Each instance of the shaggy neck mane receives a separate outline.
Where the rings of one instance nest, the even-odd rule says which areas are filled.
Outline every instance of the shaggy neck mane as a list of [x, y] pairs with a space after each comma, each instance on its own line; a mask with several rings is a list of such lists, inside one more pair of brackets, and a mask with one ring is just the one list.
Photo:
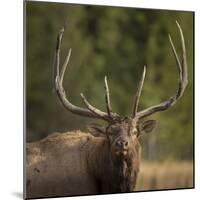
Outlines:
[[139, 161], [138, 160], [134, 160], [134, 153], [137, 153], [132, 150], [128, 153], [128, 155], [126, 159], [117, 159], [112, 157], [114, 156], [111, 155], [109, 143], [107, 139], [105, 139], [107, 138], [103, 139], [99, 142], [91, 147], [88, 152], [88, 163], [90, 170], [90, 172], [95, 178], [99, 188], [99, 192], [104, 193], [112, 193], [125, 192], [129, 192], [133, 190], [135, 186], [139, 165]]

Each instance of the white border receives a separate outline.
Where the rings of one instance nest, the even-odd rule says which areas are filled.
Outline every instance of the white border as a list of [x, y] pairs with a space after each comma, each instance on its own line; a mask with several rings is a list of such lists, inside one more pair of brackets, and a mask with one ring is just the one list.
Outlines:
[[[23, 132], [23, 4], [22, 0], [1, 1], [0, 20], [1, 33], [0, 40], [1, 53], [0, 64], [0, 136], [1, 134], [0, 144], [0, 199], [6, 199], [10, 200], [15, 199], [19, 199], [20, 193], [22, 193], [22, 174]], [[79, 3], [99, 5], [109, 5], [135, 7], [150, 8], [181, 10], [186, 10], [195, 11], [195, 25], [196, 44], [200, 43], [198, 35], [200, 35], [200, 9], [198, 9], [198, 0], [167, 0], [163, 1], [159, 0], [81, 0], [74, 0], [54, 0], [54, 2], [61, 2]], [[200, 186], [200, 149], [199, 124], [197, 120], [195, 131], [195, 153], [196, 157], [195, 164], [196, 171], [195, 175], [196, 185], [196, 189], [153, 192], [138, 193], [118, 195], [91, 196], [89, 197], [76, 197], [76, 199], [122, 199], [149, 199], [159, 200], [172, 199], [197, 199], [200, 194], [199, 190]], [[196, 53], [195, 59], [196, 64], [195, 73], [196, 96], [195, 101], [200, 103], [200, 98], [197, 85], [200, 85], [200, 66], [200, 62], [199, 57], [200, 53], [198, 45], [196, 45]], [[195, 118], [198, 120], [200, 108], [200, 104], [195, 104]], [[60, 200], [66, 198], [59, 198]], [[71, 199], [75, 198], [67, 198]]]

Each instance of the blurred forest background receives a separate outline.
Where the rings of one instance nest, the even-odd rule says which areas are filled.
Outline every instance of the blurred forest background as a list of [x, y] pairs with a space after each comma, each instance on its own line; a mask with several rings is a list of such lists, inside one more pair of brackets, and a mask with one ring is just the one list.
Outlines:
[[53, 88], [53, 64], [57, 34], [62, 26], [66, 24], [66, 30], [63, 37], [61, 53], [61, 65], [71, 47], [72, 53], [64, 81], [65, 88], [69, 99], [76, 105], [84, 107], [79, 94], [83, 92], [91, 104], [105, 111], [104, 94], [104, 76], [107, 75], [111, 96], [111, 103], [114, 111], [126, 116], [130, 115], [133, 97], [144, 66], [147, 65], [147, 73], [140, 101], [139, 109], [143, 109], [161, 102], [174, 94], [178, 85], [178, 74], [175, 60], [169, 44], [168, 33], [170, 33], [180, 56], [180, 36], [175, 21], [179, 22], [183, 30], [186, 43], [188, 62], [189, 84], [183, 97], [174, 107], [165, 112], [155, 114], [151, 117], [158, 120], [158, 126], [154, 132], [141, 138], [142, 148], [142, 158], [148, 161], [157, 161], [162, 162], [168, 160], [179, 163], [176, 171], [180, 171], [180, 162], [188, 162], [190, 171], [189, 180], [192, 187], [192, 167], [193, 153], [193, 110], [193, 95], [194, 90], [193, 81], [193, 12], [158, 10], [151, 10], [130, 8], [108, 7], [54, 3], [35, 2], [27, 1], [26, 6], [26, 100], [27, 142], [36, 141], [54, 132], [64, 132], [75, 129], [86, 131], [87, 124], [92, 122], [103, 123], [75, 115], [67, 111], [60, 103]]

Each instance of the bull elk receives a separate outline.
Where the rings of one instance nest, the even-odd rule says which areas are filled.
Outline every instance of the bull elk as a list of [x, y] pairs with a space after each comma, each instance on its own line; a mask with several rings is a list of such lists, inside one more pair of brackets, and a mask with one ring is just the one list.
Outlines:
[[58, 96], [63, 105], [68, 111], [81, 116], [104, 120], [109, 124], [105, 127], [93, 124], [89, 127], [89, 133], [85, 133], [78, 130], [64, 133], [54, 133], [39, 141], [27, 144], [27, 181], [26, 186], [28, 198], [38, 197], [83, 195], [111, 193], [130, 192], [134, 190], [139, 170], [140, 158], [140, 148], [139, 138], [143, 133], [152, 131], [156, 124], [156, 120], [148, 120], [144, 121], [145, 118], [155, 113], [169, 109], [172, 106], [181, 98], [187, 85], [188, 81], [186, 51], [183, 33], [180, 25], [176, 22], [180, 33], [182, 52], [180, 61], [177, 53], [170, 35], [169, 40], [176, 62], [178, 68], [179, 78], [178, 88], [175, 94], [166, 101], [138, 112], [138, 106], [145, 77], [146, 71], [145, 66], [135, 95], [133, 99], [132, 113], [129, 117], [122, 116], [112, 111], [111, 107], [108, 83], [105, 76], [105, 94], [106, 112], [101, 111], [90, 104], [83, 94], [80, 95], [86, 108], [82, 108], [72, 104], [67, 98], [63, 85], [64, 74], [70, 58], [71, 52], [71, 48], [60, 71], [60, 54], [61, 42], [64, 31], [64, 28], [61, 29], [57, 37], [57, 41], [55, 57], [55, 88]]

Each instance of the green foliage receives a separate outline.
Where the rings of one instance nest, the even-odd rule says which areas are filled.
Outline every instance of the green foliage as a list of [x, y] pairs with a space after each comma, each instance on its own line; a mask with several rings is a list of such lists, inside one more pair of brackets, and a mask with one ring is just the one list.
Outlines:
[[152, 116], [158, 120], [159, 124], [155, 132], [142, 138], [143, 148], [143, 156], [148, 159], [166, 159], [166, 157], [178, 159], [193, 159], [193, 153], [193, 12], [186, 12], [136, 9], [130, 8], [104, 7], [35, 2], [26, 2], [26, 84], [27, 122], [27, 141], [35, 141], [55, 131], [66, 131], [76, 129], [85, 130], [86, 124], [95, 120], [87, 119], [73, 115], [62, 107], [53, 89], [53, 61], [57, 33], [62, 26], [66, 24], [66, 30], [63, 38], [61, 56], [61, 63], [63, 62], [70, 47], [72, 48], [72, 54], [65, 78], [64, 83], [69, 98], [75, 105], [84, 106], [79, 95], [82, 91], [90, 102], [100, 109], [105, 110], [104, 95], [104, 76], [107, 75], [111, 93], [111, 98], [113, 110], [123, 115], [130, 115], [133, 95], [145, 64], [147, 65], [147, 76], [145, 82], [140, 104], [140, 109], [154, 105], [168, 98], [174, 93], [177, 86], [177, 70], [175, 61], [169, 45], [168, 32], [172, 35], [178, 51], [180, 53], [180, 39], [175, 20], [179, 21], [183, 29], [186, 42], [189, 72], [189, 84], [182, 99], [172, 108], [168, 111]]

